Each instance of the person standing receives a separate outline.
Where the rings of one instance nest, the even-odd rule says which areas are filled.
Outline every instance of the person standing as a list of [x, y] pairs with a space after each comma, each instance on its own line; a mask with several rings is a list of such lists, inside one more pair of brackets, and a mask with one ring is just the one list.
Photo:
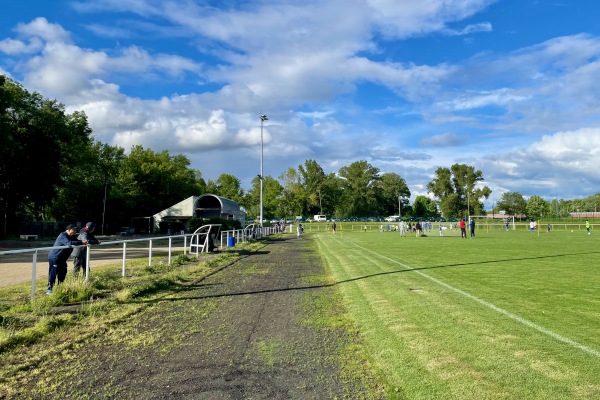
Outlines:
[[590, 235], [591, 235], [590, 228], [590, 224], [589, 220], [586, 219], [585, 225], [586, 225], [587, 234]]
[[474, 238], [475, 236], [475, 222], [474, 218], [471, 218], [469, 222], [470, 232], [470, 238]]
[[[86, 247], [76, 247], [73, 252], [73, 271], [76, 276], [81, 269], [86, 267], [87, 249]], [[95, 238], [94, 232], [96, 226], [94, 222], [88, 222], [82, 230], [77, 238], [77, 239], [82, 241], [87, 239], [87, 244], [100, 244], [100, 241]]]
[[462, 217], [459, 223], [460, 228], [461, 232], [461, 238], [466, 238], [466, 224], [463, 218]]
[[334, 235], [336, 233], [336, 229], [337, 225], [336, 227], [336, 222], [334, 221], [333, 220], [332, 229]]
[[401, 237], [405, 237], [406, 235], [406, 225], [404, 221], [400, 221], [400, 233]]
[[61, 232], [55, 240], [53, 247], [69, 246], [69, 248], [51, 250], [48, 256], [49, 266], [48, 284], [46, 294], [52, 294], [53, 288], [57, 279], [58, 279], [58, 284], [64, 282], [67, 272], [67, 261], [73, 250], [72, 246], [83, 245], [87, 244], [87, 241], [78, 240], [74, 237], [77, 233], [77, 229], [75, 225], [69, 224], [64, 232]]

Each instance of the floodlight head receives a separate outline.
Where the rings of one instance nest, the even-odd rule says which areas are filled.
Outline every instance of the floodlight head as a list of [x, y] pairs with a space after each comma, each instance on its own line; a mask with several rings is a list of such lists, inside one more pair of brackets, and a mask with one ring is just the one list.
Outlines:
[[267, 116], [263, 114], [263, 115], [260, 116], [260, 118], [263, 122], [264, 121], [268, 120], [268, 117]]

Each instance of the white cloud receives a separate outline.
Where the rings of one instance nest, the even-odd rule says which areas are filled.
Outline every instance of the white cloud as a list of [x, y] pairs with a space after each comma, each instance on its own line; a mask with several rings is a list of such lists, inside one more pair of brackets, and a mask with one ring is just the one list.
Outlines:
[[368, 0], [369, 5], [375, 10], [375, 21], [381, 26], [383, 31], [391, 36], [404, 37], [436, 31], [443, 30], [448, 22], [458, 21], [471, 16], [492, 4], [497, 0], [444, 0], [440, 1], [430, 0], [413, 1], [409, 0]]
[[[600, 39], [587, 34], [556, 38], [508, 53], [482, 53], [464, 61], [417, 65], [396, 55], [387, 58], [381, 36], [401, 48], [402, 40], [438, 32], [438, 36], [492, 32], [491, 23], [474, 21], [472, 17], [495, 1], [481, 0], [348, 0], [254, 2], [229, 2], [219, 8], [196, 2], [133, 0], [75, 1], [75, 10], [87, 13], [109, 11], [114, 18], [95, 21], [84, 29], [110, 39], [99, 48], [80, 47], [77, 36], [43, 18], [17, 25], [14, 38], [0, 40], [0, 52], [8, 55], [15, 68], [1, 67], [21, 76], [26, 87], [68, 104], [68, 110], [84, 110], [98, 139], [128, 148], [135, 145], [186, 153], [202, 168], [220, 168], [218, 156], [233, 158], [235, 162], [225, 166], [245, 175], [256, 166], [260, 136], [258, 114], [267, 113], [270, 119], [264, 133], [265, 151], [275, 174], [310, 157], [333, 169], [363, 158], [415, 180], [410, 183], [421, 184], [437, 166], [453, 164], [459, 158], [484, 166], [503, 187], [548, 186], [559, 179], [543, 179], [544, 173], [556, 166], [597, 180], [595, 173], [586, 172], [592, 161], [585, 152], [600, 147], [584, 135], [599, 136], [593, 125], [599, 114]], [[396, 112], [366, 111], [352, 99], [364, 83], [387, 89], [388, 102], [376, 105], [378, 109]], [[160, 84], [164, 81], [183, 81], [186, 95], [167, 93], [140, 98], [125, 93], [133, 85], [139, 94], [144, 84]], [[136, 38], [148, 36], [162, 42], [175, 37], [188, 45], [186, 56], [156, 50], [149, 41], [134, 42]], [[590, 130], [578, 130], [584, 120]], [[448, 153], [447, 146], [459, 147], [456, 152]], [[467, 17], [472, 24], [461, 24]], [[132, 13], [145, 18], [134, 19]]]
[[30, 54], [38, 52], [42, 47], [42, 43], [40, 39], [36, 37], [28, 39], [28, 42], [24, 42], [20, 40], [16, 40], [8, 38], [0, 41], [0, 52], [11, 55], [22, 54]]
[[492, 32], [492, 26], [490, 22], [481, 23], [477, 24], [469, 25], [461, 29], [452, 29], [448, 28], [442, 29], [442, 32], [450, 36], [461, 36], [479, 32]]
[[51, 23], [45, 18], [39, 17], [28, 23], [19, 23], [15, 30], [18, 33], [19, 37], [29, 37], [38, 38], [44, 42], [53, 43], [71, 43], [70, 34], [61, 26], [57, 24]]

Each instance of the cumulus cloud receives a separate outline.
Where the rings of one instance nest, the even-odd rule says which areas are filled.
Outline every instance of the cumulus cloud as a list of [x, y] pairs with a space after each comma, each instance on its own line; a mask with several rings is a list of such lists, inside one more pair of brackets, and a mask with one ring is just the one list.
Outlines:
[[[599, 144], [583, 137], [598, 134], [593, 128], [578, 130], [583, 120], [593, 126], [599, 110], [600, 38], [585, 34], [555, 38], [508, 53], [483, 52], [465, 60], [419, 65], [396, 55], [388, 57], [378, 38], [401, 45], [403, 40], [427, 35], [454, 36], [493, 32], [491, 22], [462, 23], [495, 2], [491, 0], [442, 0], [438, 1], [384, 0], [325, 0], [261, 2], [226, 2], [226, 6], [213, 7], [201, 2], [138, 0], [71, 1], [75, 10], [82, 13], [108, 12], [112, 18], [95, 20], [82, 29], [106, 39], [102, 47], [86, 48], [66, 28], [42, 18], [16, 25], [13, 37], [0, 39], [0, 52], [9, 60], [0, 70], [17, 76], [27, 87], [68, 104], [68, 110], [85, 110], [97, 139], [128, 148], [137, 145], [186, 153], [199, 167], [220, 172], [219, 157], [236, 159], [228, 166], [245, 175], [254, 169], [259, 155], [260, 133], [258, 114], [267, 113], [270, 119], [264, 131], [265, 152], [274, 171], [281, 171], [310, 157], [333, 169], [362, 158], [411, 178], [415, 185], [432, 174], [437, 165], [449, 166], [458, 159], [442, 150], [461, 146], [460, 157], [487, 168], [500, 183], [552, 184], [542, 176], [549, 166], [568, 168], [597, 181], [595, 174], [586, 172], [592, 163], [584, 150], [597, 149]], [[387, 112], [366, 109], [353, 98], [368, 86], [379, 88], [388, 101], [373, 107]], [[146, 37], [185, 42], [186, 53], [177, 54], [155, 48], [153, 41], [132, 41]], [[174, 92], [140, 96], [140, 86], [161, 85], [163, 81], [181, 83]], [[486, 132], [487, 147], [478, 144], [479, 132]]]

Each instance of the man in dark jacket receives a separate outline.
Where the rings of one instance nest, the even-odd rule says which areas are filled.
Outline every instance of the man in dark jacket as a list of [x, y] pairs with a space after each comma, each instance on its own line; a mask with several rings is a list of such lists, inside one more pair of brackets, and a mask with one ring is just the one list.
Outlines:
[[[82, 268], [86, 269], [87, 247], [76, 247], [73, 252], [73, 272], [77, 275]], [[88, 222], [84, 228], [81, 231], [77, 239], [83, 241], [87, 241], [87, 244], [100, 244], [100, 241], [95, 238], [94, 232], [96, 226], [94, 222]]]
[[[56, 280], [58, 277], [58, 284], [62, 283], [65, 279], [67, 272], [67, 261], [73, 250], [73, 248], [66, 248], [64, 249], [54, 249], [48, 254], [49, 268], [47, 294], [51, 294]], [[72, 246], [87, 244], [87, 241], [76, 240], [75, 236], [77, 232], [75, 225], [69, 224], [64, 232], [61, 232], [56, 239], [53, 247]]]

